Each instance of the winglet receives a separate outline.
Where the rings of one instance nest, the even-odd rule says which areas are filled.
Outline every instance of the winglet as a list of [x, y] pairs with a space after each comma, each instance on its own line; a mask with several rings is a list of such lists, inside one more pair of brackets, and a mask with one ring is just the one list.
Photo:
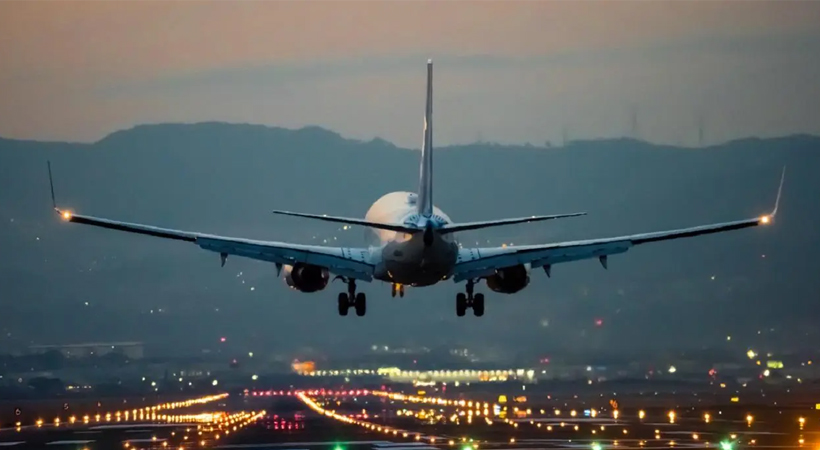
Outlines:
[[771, 217], [775, 217], [778, 210], [780, 200], [782, 195], [782, 191], [785, 178], [786, 167], [784, 164], [782, 171], [781, 178], [777, 194], [775, 205], [770, 215]]
[[779, 204], [782, 195], [783, 183], [784, 185], [786, 167], [784, 166], [782, 170], [781, 178], [774, 207], [770, 214], [761, 216], [758, 220], [758, 224], [768, 224], [772, 222], [778, 212]]
[[48, 170], [52, 202], [53, 207], [54, 211], [58, 213], [64, 220], [71, 221], [73, 214], [69, 211], [64, 211], [58, 208], [55, 195], [51, 168], [50, 161], [47, 161]]
[[51, 196], [54, 210], [58, 210], [55, 197], [53, 181], [50, 160], [47, 163], [49, 179], [51, 192]]

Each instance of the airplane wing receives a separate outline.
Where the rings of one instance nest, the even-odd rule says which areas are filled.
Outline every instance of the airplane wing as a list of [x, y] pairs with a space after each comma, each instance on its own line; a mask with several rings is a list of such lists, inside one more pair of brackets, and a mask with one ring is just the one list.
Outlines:
[[[365, 248], [350, 248], [304, 245], [270, 241], [262, 241], [163, 228], [142, 224], [117, 221], [109, 219], [76, 214], [70, 211], [58, 208], [54, 197], [53, 182], [50, 183], [54, 210], [67, 222], [82, 224], [168, 239], [194, 243], [203, 249], [219, 253], [223, 266], [229, 254], [274, 263], [279, 268], [283, 265], [292, 265], [296, 263], [312, 264], [325, 267], [332, 273], [363, 281], [372, 281], [374, 265], [370, 263], [369, 250]], [[51, 182], [51, 170], [49, 162], [49, 177]]]
[[764, 225], [772, 223], [776, 215], [781, 194], [785, 172], [784, 168], [774, 208], [770, 214], [743, 220], [705, 225], [673, 230], [645, 233], [616, 237], [563, 242], [549, 244], [511, 247], [473, 248], [461, 249], [452, 275], [455, 282], [492, 275], [498, 270], [523, 264], [530, 264], [533, 268], [542, 267], [549, 277], [552, 264], [595, 258], [598, 258], [606, 269], [608, 256], [625, 252], [634, 246], [647, 243], [691, 237]]
[[274, 263], [278, 265], [292, 265], [296, 263], [304, 263], [326, 267], [331, 273], [364, 281], [372, 281], [373, 266], [369, 261], [369, 250], [365, 248], [351, 248], [304, 245], [270, 241], [263, 241], [214, 235], [202, 233], [170, 229], [135, 223], [124, 222], [77, 214], [56, 208], [54, 209], [65, 221], [163, 238], [194, 243], [203, 249], [219, 253], [222, 258], [223, 265], [228, 255], [239, 256]]

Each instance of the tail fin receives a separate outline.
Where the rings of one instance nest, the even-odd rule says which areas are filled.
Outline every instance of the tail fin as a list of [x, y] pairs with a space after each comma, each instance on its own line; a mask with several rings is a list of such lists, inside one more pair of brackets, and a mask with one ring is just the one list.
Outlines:
[[432, 76], [433, 66], [431, 58], [427, 65], [427, 85], [426, 108], [424, 120], [424, 139], [421, 151], [421, 157], [418, 200], [418, 213], [424, 217], [431, 217], [433, 214], [433, 163], [432, 159], [433, 155], [432, 100], [433, 93], [432, 86]]

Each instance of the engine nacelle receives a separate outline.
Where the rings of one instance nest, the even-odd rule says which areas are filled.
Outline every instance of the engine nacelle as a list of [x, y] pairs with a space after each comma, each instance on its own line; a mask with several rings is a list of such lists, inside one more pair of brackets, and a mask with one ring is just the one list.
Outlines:
[[283, 268], [284, 280], [288, 286], [299, 291], [309, 293], [323, 290], [328, 284], [330, 280], [330, 275], [328, 269], [323, 267], [309, 264], [299, 263], [292, 266], [287, 264]]
[[496, 270], [496, 274], [485, 278], [487, 286], [492, 290], [500, 293], [511, 294], [519, 292], [529, 284], [529, 272], [532, 267], [528, 264]]

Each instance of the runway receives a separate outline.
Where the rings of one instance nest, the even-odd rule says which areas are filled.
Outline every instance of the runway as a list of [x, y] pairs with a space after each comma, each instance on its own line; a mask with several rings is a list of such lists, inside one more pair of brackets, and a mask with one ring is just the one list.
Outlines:
[[115, 415], [72, 422], [25, 424], [0, 429], [0, 446], [16, 449], [158, 449], [177, 448], [309, 450], [318, 449], [345, 450], [528, 449], [630, 449], [717, 448], [728, 450], [744, 448], [817, 448], [820, 443], [820, 415], [804, 406], [788, 407], [726, 405], [705, 410], [690, 407], [674, 410], [656, 408], [638, 409], [641, 405], [622, 410], [604, 406], [594, 410], [561, 410], [547, 401], [502, 405], [469, 400], [425, 397], [375, 391], [353, 395], [321, 395], [295, 391], [287, 395], [240, 395], [204, 403], [180, 403], [177, 408], [167, 407], [135, 421], [132, 411], [127, 421], [121, 410], [118, 422]]

